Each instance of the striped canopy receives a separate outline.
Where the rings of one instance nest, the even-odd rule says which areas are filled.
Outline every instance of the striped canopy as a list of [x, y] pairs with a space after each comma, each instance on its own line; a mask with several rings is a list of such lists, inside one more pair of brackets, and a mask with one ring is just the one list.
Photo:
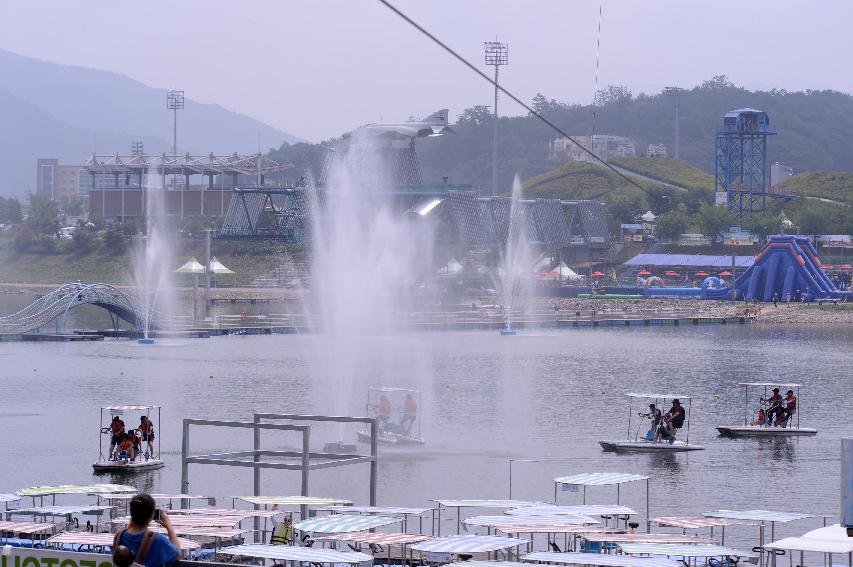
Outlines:
[[235, 498], [252, 504], [261, 505], [300, 506], [319, 506], [348, 505], [353, 503], [349, 500], [323, 497], [301, 496], [248, 496]]
[[[179, 527], [235, 527], [243, 518], [240, 516], [216, 516], [169, 514], [170, 523], [177, 529]], [[111, 520], [111, 524], [122, 525], [127, 525], [130, 520], [129, 515]]]
[[446, 564], [450, 567], [530, 567], [530, 565], [522, 562], [504, 561], [467, 561], [463, 562]]
[[472, 526], [486, 527], [505, 526], [516, 524], [523, 524], [529, 526], [541, 525], [558, 526], [570, 526], [598, 524], [598, 521], [588, 516], [582, 515], [537, 516], [524, 517], [523, 521], [517, 517], [513, 517], [505, 515], [499, 515], [497, 516], [476, 516], [467, 518], [463, 520], [464, 524]]
[[547, 552], [534, 552], [523, 557], [524, 561], [566, 564], [587, 565], [592, 565], [606, 567], [678, 567], [682, 564], [675, 560], [653, 557], [634, 557], [623, 555], [591, 553]]
[[535, 502], [515, 500], [489, 499], [470, 499], [448, 500], [437, 500], [435, 502], [445, 507], [468, 507], [491, 508], [517, 508], [542, 504], [541, 502]]
[[93, 484], [91, 485], [76, 485], [44, 486], [27, 488], [16, 491], [18, 496], [42, 496], [60, 494], [88, 494], [129, 492], [136, 493], [139, 491], [134, 487], [125, 485], [111, 484]]
[[762, 510], [745, 510], [741, 511], [725, 510], [719, 510], [712, 512], [701, 514], [706, 517], [747, 521], [766, 522], [786, 522], [815, 517], [814, 515], [810, 514], [791, 512], [781, 512]]
[[[185, 500], [210, 500], [211, 497], [199, 495], [190, 495], [180, 494], [176, 495], [168, 494], [161, 494], [153, 493], [149, 495], [156, 500], [176, 500], [180, 499]], [[131, 493], [90, 493], [102, 499], [111, 500], [129, 500], [135, 497], [136, 495], [135, 491]]]
[[6, 532], [30, 534], [52, 531], [57, 527], [52, 523], [38, 522], [40, 523], [4, 521], [0, 521], [0, 532]]
[[293, 524], [293, 528], [302, 531], [320, 533], [336, 533], [359, 532], [394, 523], [398, 523], [402, 520], [396, 517], [380, 516], [352, 515], [332, 515], [326, 516], [311, 518]]
[[797, 537], [789, 537], [764, 545], [764, 549], [773, 550], [778, 549], [792, 551], [816, 552], [825, 553], [853, 553], [853, 538], [848, 538], [850, 542], [846, 541]]
[[668, 544], [646, 543], [623, 543], [618, 545], [623, 553], [634, 555], [659, 555], [683, 557], [721, 557], [725, 556], [746, 557], [753, 557], [754, 555], [750, 552], [713, 544]]
[[527, 544], [528, 540], [516, 538], [493, 536], [463, 535], [457, 535], [437, 538], [412, 545], [411, 549], [416, 551], [438, 553], [478, 553], [498, 551]]
[[[63, 532], [52, 537], [47, 540], [46, 544], [65, 544], [80, 545], [105, 546], [112, 546], [114, 542], [115, 534], [107, 533], [75, 532]], [[200, 548], [201, 544], [185, 538], [178, 538], [181, 550], [191, 550]]]
[[546, 505], [544, 506], [534, 506], [522, 508], [516, 508], [508, 510], [505, 513], [509, 515], [526, 517], [531, 516], [537, 516], [586, 515], [590, 516], [599, 515], [633, 515], [637, 513], [634, 509], [620, 505], [590, 505], [560, 506]]
[[264, 517], [269, 518], [286, 513], [281, 511], [225, 508], [203, 507], [199, 508], [192, 508], [169, 510], [170, 516], [175, 515], [202, 516], [239, 517], [241, 518], [258, 517]]
[[585, 473], [555, 478], [553, 482], [561, 484], [594, 486], [599, 485], [612, 485], [649, 479], [648, 476], [626, 473], [600, 472], [594, 473]]
[[[178, 535], [193, 537], [204, 537], [223, 538], [225, 539], [239, 537], [251, 530], [236, 528], [210, 527], [195, 527], [173, 526]], [[150, 525], [149, 530], [161, 533], [167, 533], [164, 527], [157, 525]]]
[[15, 502], [21, 500], [21, 497], [16, 494], [7, 493], [5, 494], [0, 494], [0, 502]]
[[520, 521], [514, 524], [494, 526], [497, 530], [507, 534], [527, 534], [540, 533], [553, 534], [560, 533], [564, 534], [573, 533], [591, 533], [589, 530], [601, 531], [607, 533], [615, 531], [617, 528], [604, 528], [596, 526], [582, 525], [559, 525], [537, 524], [531, 525], [523, 523]]
[[161, 407], [157, 405], [120, 405], [116, 406], [102, 406], [101, 410], [120, 411], [146, 411], [150, 409], [158, 409]]
[[841, 527], [839, 523], [819, 528], [809, 531], [802, 535], [803, 538], [810, 539], [818, 539], [839, 540], [847, 542], [851, 540], [847, 534], [846, 529]]
[[654, 399], [671, 399], [688, 400], [692, 398], [686, 395], [682, 395], [661, 393], [635, 393], [627, 393], [626, 395], [633, 398]]
[[579, 533], [580, 536], [589, 541], [596, 542], [619, 543], [659, 543], [663, 544], [672, 543], [706, 543], [707, 541], [692, 535], [673, 534], [661, 533], [644, 533], [636, 534], [591, 532], [589, 533]]
[[371, 514], [394, 515], [419, 515], [431, 510], [432, 508], [391, 507], [370, 506], [330, 506], [318, 509], [323, 511], [338, 512], [357, 514]]
[[49, 516], [64, 516], [74, 514], [101, 513], [115, 508], [112, 506], [83, 505], [85, 506], [46, 506], [26, 508], [21, 508], [4, 511], [4, 513], [11, 514], [38, 515]]
[[238, 556], [279, 560], [328, 564], [341, 563], [355, 564], [365, 562], [372, 562], [373, 557], [364, 553], [352, 552], [343, 552], [327, 549], [321, 549], [309, 547], [255, 544], [246, 544], [220, 549], [221, 553]]
[[790, 388], [801, 387], [801, 384], [793, 383], [787, 383], [765, 382], [742, 382], [737, 385], [742, 386], [771, 387]]
[[672, 527], [684, 529], [698, 529], [708, 527], [723, 526], [744, 523], [736, 520], [722, 518], [702, 517], [694, 517], [686, 516], [684, 517], [672, 516], [670, 517], [664, 517], [652, 518], [650, 521], [664, 527]]
[[333, 534], [325, 536], [315, 537], [314, 541], [337, 541], [372, 544], [383, 545], [406, 545], [421, 542], [431, 539], [431, 536], [417, 534], [397, 533], [381, 533], [358, 532], [354, 533], [349, 533]]

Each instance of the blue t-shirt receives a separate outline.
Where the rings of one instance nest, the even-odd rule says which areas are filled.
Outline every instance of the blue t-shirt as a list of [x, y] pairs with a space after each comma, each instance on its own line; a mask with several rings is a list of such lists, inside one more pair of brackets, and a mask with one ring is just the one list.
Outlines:
[[[144, 563], [145, 567], [157, 567], [173, 561], [177, 559], [180, 551], [171, 543], [166, 535], [162, 534], [156, 534], [148, 550], [147, 556]], [[136, 555], [147, 532], [133, 535], [126, 531], [122, 536], [120, 543], [128, 548]]]

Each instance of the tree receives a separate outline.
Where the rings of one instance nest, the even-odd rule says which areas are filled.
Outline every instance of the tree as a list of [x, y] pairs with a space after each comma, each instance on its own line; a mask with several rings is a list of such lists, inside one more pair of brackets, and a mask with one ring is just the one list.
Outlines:
[[831, 219], [820, 211], [814, 208], [806, 208], [800, 212], [798, 220], [799, 227], [802, 234], [817, 235], [827, 232], [830, 227]]
[[29, 201], [30, 212], [27, 221], [31, 228], [37, 239], [43, 236], [52, 237], [56, 235], [60, 228], [59, 215], [59, 208], [57, 203], [42, 195], [30, 194]]
[[735, 87], [735, 85], [730, 81], [726, 75], [714, 75], [711, 79], [704, 81], [699, 88], [706, 90], [721, 90]]
[[594, 104], [598, 106], [602, 106], [630, 101], [632, 98], [632, 94], [626, 85], [620, 85], [616, 86], [612, 85], [608, 85], [607, 87], [596, 92], [594, 100]]
[[119, 255], [125, 251], [127, 242], [119, 223], [112, 223], [108, 225], [104, 234], [104, 245], [110, 254]]
[[719, 233], [730, 227], [735, 223], [736, 219], [735, 215], [725, 207], [721, 207], [705, 203], [701, 206], [696, 216], [696, 221], [700, 229], [704, 235], [716, 238]]
[[656, 219], [655, 229], [658, 236], [666, 238], [676, 238], [680, 235], [685, 232], [688, 224], [687, 216], [680, 210], [675, 210], [659, 216]]
[[85, 252], [90, 249], [93, 241], [93, 235], [88, 226], [84, 223], [79, 223], [72, 236], [72, 244], [75, 249], [80, 252]]
[[532, 107], [534, 111], [540, 114], [546, 114], [565, 109], [568, 106], [553, 99], [548, 100], [542, 93], [538, 93], [532, 100]]
[[492, 112], [489, 106], [483, 105], [477, 105], [466, 109], [460, 114], [457, 120], [458, 124], [463, 125], [468, 125], [477, 127], [489, 124], [492, 122]]
[[30, 250], [35, 239], [35, 236], [29, 224], [30, 223], [22, 223], [16, 228], [15, 232], [14, 247], [19, 252], [26, 252]]
[[606, 203], [606, 210], [608, 214], [621, 223], [630, 223], [635, 222], [636, 218], [646, 211], [647, 206], [642, 196], [636, 193], [624, 193], [616, 196]]
[[4, 215], [3, 223], [13, 224], [20, 223], [23, 217], [20, 201], [16, 198], [9, 198], [5, 200]]

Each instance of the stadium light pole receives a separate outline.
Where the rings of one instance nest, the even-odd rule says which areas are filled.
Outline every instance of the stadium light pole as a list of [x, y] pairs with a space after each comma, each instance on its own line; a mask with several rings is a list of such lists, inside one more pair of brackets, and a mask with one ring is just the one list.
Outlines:
[[673, 86], [663, 88], [663, 93], [674, 97], [675, 115], [675, 139], [674, 158], [679, 160], [679, 101], [679, 94], [684, 89]]
[[495, 41], [491, 42], [484, 42], [485, 54], [485, 64], [494, 66], [494, 77], [495, 87], [494, 92], [493, 125], [493, 139], [492, 196], [497, 195], [497, 140], [498, 106], [498, 87], [499, 67], [508, 64], [508, 44]]
[[173, 156], [177, 156], [177, 111], [184, 109], [185, 106], [184, 91], [180, 90], [169, 90], [167, 93], [167, 109], [173, 110]]

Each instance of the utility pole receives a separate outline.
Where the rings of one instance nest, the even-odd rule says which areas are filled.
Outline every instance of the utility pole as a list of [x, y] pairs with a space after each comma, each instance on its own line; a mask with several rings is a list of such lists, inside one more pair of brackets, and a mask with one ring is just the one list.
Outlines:
[[[173, 110], [173, 165], [177, 165], [177, 111], [184, 109], [184, 91], [180, 90], [169, 90], [167, 93], [167, 109]], [[181, 195], [181, 222], [183, 222], [183, 192]], [[175, 188], [176, 182], [176, 178], [173, 174], [172, 179], [173, 190]], [[165, 190], [165, 182], [164, 187]]]
[[684, 89], [679, 87], [671, 86], [669, 87], [665, 87], [662, 92], [666, 95], [670, 95], [674, 97], [675, 115], [675, 137], [674, 158], [679, 159], [680, 154], [679, 150], [680, 140], [679, 134], [680, 120], [679, 116], [680, 106], [680, 94]]
[[211, 266], [211, 235], [212, 229], [207, 229], [204, 231], [206, 236], [205, 241], [205, 279], [204, 283], [205, 287], [204, 292], [204, 303], [205, 301], [204, 314], [206, 320], [209, 317], [210, 305], [210, 286], [211, 280], [210, 276]]
[[498, 90], [499, 67], [508, 64], [508, 44], [495, 41], [493, 42], [484, 42], [485, 52], [485, 61], [486, 65], [491, 65], [495, 67], [494, 90], [493, 125], [493, 149], [492, 180], [492, 197], [497, 194], [498, 177], [497, 172], [497, 139], [498, 117]]

